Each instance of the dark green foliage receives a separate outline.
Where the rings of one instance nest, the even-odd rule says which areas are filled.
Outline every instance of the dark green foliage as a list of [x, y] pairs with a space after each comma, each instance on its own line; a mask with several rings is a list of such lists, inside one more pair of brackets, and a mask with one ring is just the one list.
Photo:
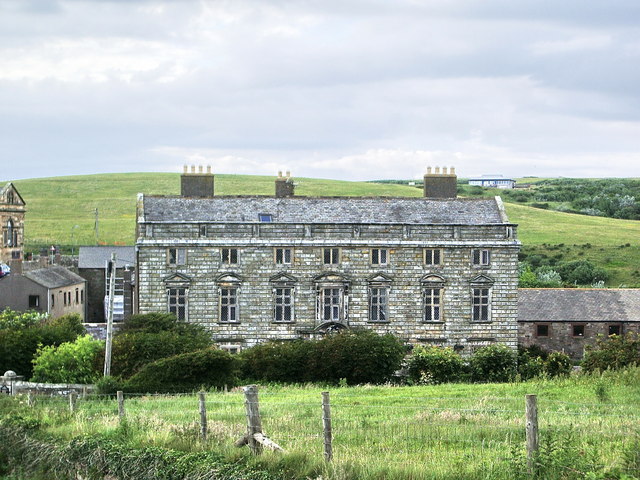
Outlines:
[[549, 377], [566, 376], [570, 374], [572, 369], [570, 358], [567, 354], [560, 352], [551, 352], [544, 362], [544, 371]]
[[623, 336], [613, 335], [609, 337], [601, 337], [597, 339], [595, 345], [587, 346], [584, 358], [581, 365], [586, 372], [603, 371], [609, 369], [617, 369], [636, 364], [640, 364], [640, 339], [638, 335], [630, 332]]
[[544, 359], [542, 355], [532, 347], [524, 348], [519, 347], [517, 357], [518, 363], [517, 372], [521, 379], [525, 381], [538, 376], [542, 374], [544, 370]]
[[52, 345], [57, 346], [65, 342], [71, 342], [85, 332], [79, 315], [71, 314], [53, 319], [48, 319], [39, 324], [24, 328], [8, 329], [0, 330], [0, 372], [12, 370], [27, 379], [31, 378], [33, 370], [32, 361], [39, 345], [47, 346]]
[[116, 394], [117, 391], [125, 391], [125, 382], [127, 381], [114, 377], [108, 376], [106, 377], [102, 377], [94, 383], [95, 384], [98, 394], [105, 395], [111, 395]]
[[389, 380], [400, 367], [406, 349], [400, 341], [391, 335], [380, 336], [370, 331], [348, 331], [329, 335], [318, 341], [272, 342], [254, 347], [241, 353], [244, 364], [243, 375], [251, 379], [269, 381], [300, 382], [308, 381], [338, 383], [343, 379], [349, 384], [382, 383]]
[[415, 383], [424, 384], [436, 384], [448, 382], [455, 382], [461, 379], [465, 371], [465, 364], [462, 358], [451, 348], [447, 348], [432, 346], [426, 347], [416, 347], [409, 358], [407, 364], [408, 375], [410, 380]]
[[307, 364], [315, 343], [301, 340], [293, 341], [276, 341], [264, 343], [242, 351], [240, 355], [243, 367], [243, 377], [252, 380], [269, 381], [291, 383], [302, 382], [308, 378], [308, 371]]
[[212, 345], [210, 334], [202, 326], [180, 322], [172, 314], [153, 314], [135, 315], [125, 323], [125, 327], [114, 336], [112, 354], [111, 374], [127, 378], [133, 375], [142, 367], [151, 362], [183, 353], [204, 349]]
[[604, 269], [597, 267], [587, 260], [578, 260], [570, 262], [562, 263], [557, 266], [557, 271], [561, 276], [565, 283], [580, 285], [590, 285], [596, 282], [602, 281], [606, 281], [608, 277], [607, 273]]
[[140, 393], [145, 392], [171, 393], [192, 391], [203, 388], [222, 388], [226, 385], [233, 386], [237, 383], [237, 376], [239, 372], [239, 359], [224, 351], [213, 348], [209, 348], [181, 354], [155, 361], [144, 366], [132, 377], [127, 381], [125, 389], [130, 392]]
[[479, 349], [474, 353], [470, 360], [470, 368], [472, 381], [479, 382], [506, 382], [511, 380], [515, 377], [517, 370], [517, 353], [504, 345], [490, 345]]

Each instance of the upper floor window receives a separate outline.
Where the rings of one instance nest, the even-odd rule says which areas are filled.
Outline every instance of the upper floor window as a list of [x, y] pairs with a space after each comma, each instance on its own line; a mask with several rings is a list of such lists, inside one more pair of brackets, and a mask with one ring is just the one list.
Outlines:
[[272, 215], [270, 214], [260, 214], [258, 215], [260, 223], [261, 222], [272, 222]]
[[369, 288], [369, 320], [372, 322], [388, 322], [388, 310], [389, 286], [373, 286]]
[[274, 257], [275, 255], [275, 264], [281, 264], [288, 265], [292, 263], [292, 248], [275, 248]]
[[424, 249], [424, 261], [425, 265], [441, 265], [442, 261], [442, 249]]
[[168, 312], [174, 314], [178, 320], [185, 321], [187, 320], [187, 311], [188, 289], [184, 288], [167, 288], [168, 304]]
[[7, 194], [7, 203], [10, 204], [14, 204], [15, 202], [15, 198], [14, 193], [13, 191], [9, 191]]
[[202, 237], [206, 237], [207, 235], [207, 225], [203, 225], [205, 224], [199, 226], [199, 236]]
[[326, 265], [336, 265], [340, 263], [340, 248], [323, 248], [323, 263]]
[[489, 266], [491, 259], [490, 250], [486, 249], [474, 249], [472, 252], [472, 261], [473, 265], [485, 266]]
[[371, 251], [371, 261], [372, 265], [388, 265], [389, 253], [388, 249], [382, 248], [373, 248]]
[[238, 249], [234, 248], [221, 248], [221, 262], [225, 264], [238, 264]]
[[186, 265], [186, 248], [167, 248], [167, 263], [170, 265]]

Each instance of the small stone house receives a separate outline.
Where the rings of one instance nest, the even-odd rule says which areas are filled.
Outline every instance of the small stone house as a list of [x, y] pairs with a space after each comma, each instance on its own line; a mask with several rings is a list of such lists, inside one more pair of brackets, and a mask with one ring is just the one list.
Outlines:
[[0, 189], [0, 228], [2, 232], [1, 236], [0, 251], [0, 262], [9, 266], [12, 273], [21, 273], [22, 269], [24, 242], [24, 221], [26, 209], [26, 204], [18, 192], [14, 184], [10, 182]]
[[53, 317], [57, 317], [68, 314], [78, 313], [84, 321], [85, 316], [86, 296], [86, 282], [83, 278], [61, 266], [32, 270], [22, 274], [11, 274], [0, 279], [0, 310], [7, 308], [18, 311], [25, 311], [30, 310], [48, 313]]
[[583, 356], [585, 346], [594, 343], [599, 336], [620, 335], [630, 332], [640, 333], [640, 289], [573, 289], [520, 289], [518, 300], [518, 318], [520, 342], [524, 346], [537, 345], [549, 351], [563, 351], [576, 360]]
[[275, 196], [215, 196], [213, 173], [184, 169], [181, 196], [155, 196], [139, 194], [137, 210], [136, 275], [138, 313], [165, 311], [175, 313], [179, 319], [204, 325], [223, 348], [234, 351], [268, 340], [308, 338], [344, 328], [366, 328], [381, 333], [392, 333], [408, 343], [450, 346], [467, 355], [480, 346], [498, 343], [517, 348], [517, 295], [519, 243], [515, 225], [509, 222], [499, 197], [488, 199], [456, 199], [457, 178], [453, 169], [424, 175], [424, 198], [352, 197], [295, 197], [294, 184], [289, 175], [276, 178]]

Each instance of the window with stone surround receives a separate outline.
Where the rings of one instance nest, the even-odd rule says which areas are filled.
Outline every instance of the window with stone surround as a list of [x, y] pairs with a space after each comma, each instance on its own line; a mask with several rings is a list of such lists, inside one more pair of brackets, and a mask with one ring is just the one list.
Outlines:
[[238, 264], [238, 248], [221, 248], [221, 263], [230, 265], [233, 264]]
[[622, 327], [621, 324], [609, 324], [608, 327], [607, 332], [608, 330], [608, 336], [615, 335], [621, 335], [622, 331]]
[[8, 247], [14, 247], [18, 246], [18, 230], [14, 226], [13, 220], [9, 218], [4, 228], [3, 235], [3, 246]]
[[323, 263], [326, 265], [336, 265], [340, 263], [340, 249], [333, 247], [331, 248], [323, 248]]
[[472, 320], [485, 322], [491, 320], [490, 311], [490, 288], [472, 288]]
[[294, 322], [294, 288], [284, 286], [282, 287], [277, 287], [273, 288], [274, 319], [274, 322]]
[[572, 327], [572, 336], [575, 337], [584, 337], [585, 335], [585, 325], [581, 324], [573, 324]]
[[389, 286], [376, 285], [378, 286], [369, 286], [369, 322], [388, 322], [388, 310]]
[[293, 252], [293, 248], [274, 248], [274, 259], [276, 264], [283, 265], [288, 265], [292, 264]]
[[385, 248], [371, 248], [371, 265], [387, 265], [389, 261], [389, 250]]
[[427, 275], [421, 279], [423, 306], [423, 322], [443, 322], [443, 295], [445, 280], [441, 277], [437, 275]]
[[219, 321], [222, 323], [233, 323], [239, 321], [238, 288], [236, 287], [221, 287], [219, 291]]
[[227, 343], [223, 344], [218, 344], [218, 347], [222, 350], [227, 352], [231, 354], [236, 354], [241, 352], [242, 348], [243, 347], [239, 344], [232, 344]]
[[167, 264], [171, 266], [184, 265], [186, 264], [186, 248], [167, 248]]
[[433, 266], [436, 265], [441, 265], [443, 257], [442, 253], [442, 249], [424, 248], [424, 264]]
[[547, 324], [537, 324], [535, 327], [535, 331], [536, 337], [548, 337], [549, 335], [549, 325]]
[[491, 254], [490, 250], [486, 249], [472, 249], [472, 264], [475, 266], [489, 266], [491, 259]]
[[320, 319], [324, 322], [344, 322], [344, 289], [339, 287], [328, 287], [326, 288], [321, 288], [319, 294]]
[[175, 288], [170, 286], [167, 290], [167, 298], [168, 312], [174, 314], [179, 321], [187, 321], [188, 290], [187, 288], [179, 287]]

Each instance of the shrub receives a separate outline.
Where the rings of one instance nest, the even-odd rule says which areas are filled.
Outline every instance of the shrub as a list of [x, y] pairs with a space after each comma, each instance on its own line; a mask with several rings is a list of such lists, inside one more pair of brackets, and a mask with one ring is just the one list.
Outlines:
[[609, 337], [599, 337], [594, 345], [586, 347], [586, 351], [581, 365], [586, 372], [601, 371], [608, 369], [617, 369], [636, 364], [640, 364], [640, 339], [637, 334], [630, 332], [623, 336], [613, 335]]
[[114, 336], [112, 350], [112, 360], [111, 371], [114, 376], [120, 376], [127, 378], [133, 375], [145, 365], [160, 359], [184, 353], [200, 350], [208, 347], [212, 344], [210, 335], [203, 326], [179, 322], [170, 314], [153, 314], [134, 315], [125, 323], [125, 327]]
[[39, 347], [51, 345], [57, 346], [62, 343], [74, 341], [79, 335], [85, 332], [79, 315], [73, 314], [53, 319], [45, 319], [39, 324], [24, 328], [15, 328], [0, 330], [0, 371], [12, 370], [26, 378], [31, 378], [33, 370], [32, 361]]
[[470, 367], [472, 380], [478, 382], [507, 382], [514, 378], [517, 370], [517, 359], [516, 352], [504, 345], [490, 345], [479, 349], [474, 353], [470, 360]]
[[608, 277], [607, 273], [604, 269], [597, 267], [587, 260], [577, 260], [560, 264], [557, 269], [558, 272], [564, 281], [570, 284], [589, 285], [599, 281], [606, 281]]
[[199, 351], [184, 353], [150, 363], [141, 368], [137, 373], [126, 382], [126, 390], [130, 392], [150, 392], [169, 393], [193, 391], [202, 388], [221, 388], [226, 385], [231, 386], [236, 385], [239, 366], [239, 359], [224, 351], [213, 348], [208, 348]]
[[125, 381], [115, 377], [108, 376], [98, 379], [95, 383], [96, 388], [98, 394], [105, 395], [112, 395], [119, 391], [125, 391]]
[[21, 312], [14, 311], [9, 308], [7, 308], [0, 313], [0, 330], [25, 328], [39, 324], [48, 318], [48, 314], [33, 311]]
[[517, 372], [522, 380], [528, 380], [542, 374], [544, 370], [544, 361], [543, 357], [537, 349], [532, 347], [524, 348], [519, 347], [518, 350], [517, 362], [518, 360]]
[[375, 383], [383, 383], [391, 379], [394, 373], [400, 369], [406, 350], [402, 343], [392, 335], [379, 335], [369, 330], [357, 331], [352, 330], [328, 335], [314, 344], [309, 361], [309, 380], [314, 381], [337, 383], [343, 378], [350, 384]]
[[459, 381], [463, 375], [465, 365], [463, 359], [451, 348], [445, 348], [430, 346], [428, 347], [416, 347], [408, 361], [407, 365], [409, 378], [412, 382], [434, 384]]
[[570, 374], [572, 369], [570, 358], [567, 354], [560, 352], [551, 352], [544, 362], [544, 372], [550, 377], [565, 376]]
[[94, 339], [89, 335], [84, 335], [71, 342], [66, 342], [56, 346], [52, 345], [40, 347], [37, 352], [33, 361], [33, 381], [40, 382], [65, 383], [92, 383], [98, 379], [100, 374], [95, 367], [97, 355], [104, 349], [104, 342]]
[[242, 362], [242, 370], [243, 378], [257, 380], [294, 383], [304, 381], [309, 378], [307, 365], [311, 350], [315, 346], [313, 342], [301, 340], [293, 341], [276, 341], [264, 343], [242, 351], [240, 355]]

